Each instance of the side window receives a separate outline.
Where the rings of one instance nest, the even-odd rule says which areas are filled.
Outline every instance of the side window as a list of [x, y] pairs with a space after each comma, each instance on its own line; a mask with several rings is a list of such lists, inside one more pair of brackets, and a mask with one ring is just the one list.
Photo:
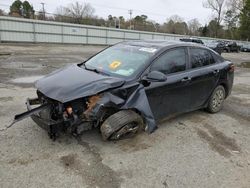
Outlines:
[[165, 74], [168, 74], [183, 71], [186, 69], [186, 53], [184, 48], [178, 48], [167, 52], [161, 56], [155, 61], [151, 67], [151, 71], [159, 71]]
[[206, 49], [192, 48], [190, 50], [190, 54], [191, 60], [190, 58], [191, 63], [191, 67], [194, 68], [205, 66], [212, 64], [216, 63], [215, 62], [215, 60], [211, 53], [207, 50]]

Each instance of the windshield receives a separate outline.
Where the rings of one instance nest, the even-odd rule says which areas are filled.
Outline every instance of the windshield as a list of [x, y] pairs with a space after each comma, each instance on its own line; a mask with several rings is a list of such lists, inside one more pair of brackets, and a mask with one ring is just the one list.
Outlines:
[[154, 55], [157, 50], [158, 49], [152, 48], [148, 48], [139, 46], [135, 46], [125, 45], [120, 44], [109, 48], [101, 52], [87, 61], [85, 63], [85, 68], [90, 70], [94, 70], [97, 72], [105, 73], [109, 75], [111, 75], [123, 77], [128, 77], [133, 76], [139, 73], [143, 67], [145, 67], [147, 60]]

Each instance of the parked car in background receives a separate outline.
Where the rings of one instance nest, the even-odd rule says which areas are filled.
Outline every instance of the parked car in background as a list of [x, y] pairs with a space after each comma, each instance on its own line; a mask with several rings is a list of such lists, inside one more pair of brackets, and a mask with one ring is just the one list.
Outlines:
[[236, 42], [232, 41], [224, 41], [224, 51], [229, 52], [227, 53], [234, 52], [239, 52], [241, 47], [239, 45], [238, 46]]
[[224, 99], [230, 94], [232, 88], [234, 75], [234, 66], [232, 62], [228, 61], [207, 47], [195, 44], [179, 42], [159, 41], [130, 41], [117, 44], [106, 49], [93, 56], [89, 59], [79, 64], [74, 64], [52, 73], [37, 81], [36, 85], [37, 91], [37, 97], [33, 99], [27, 99], [27, 104], [28, 111], [15, 116], [15, 122], [30, 116], [38, 125], [47, 130], [51, 138], [55, 139], [60, 131], [70, 132], [75, 135], [80, 134], [84, 131], [94, 128], [99, 128], [104, 140], [115, 140], [136, 134], [144, 130], [150, 133], [154, 131], [157, 127], [157, 122], [171, 115], [183, 113], [200, 109], [205, 109], [211, 113], [219, 112], [222, 108]]
[[204, 44], [202, 40], [197, 38], [183, 38], [181, 39], [180, 40], [180, 41], [185, 42], [190, 42], [200, 44]]
[[215, 51], [219, 54], [221, 55], [224, 49], [224, 44], [218, 41], [209, 41], [211, 42], [206, 42], [205, 45], [206, 46]]
[[243, 44], [242, 48], [241, 46], [241, 51], [244, 52], [250, 52], [250, 44]]

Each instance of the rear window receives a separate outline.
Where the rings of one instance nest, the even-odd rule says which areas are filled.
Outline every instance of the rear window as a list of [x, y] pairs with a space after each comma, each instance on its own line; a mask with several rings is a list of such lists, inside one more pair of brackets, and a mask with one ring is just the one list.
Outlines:
[[191, 61], [191, 68], [203, 67], [204, 66], [210, 65], [215, 63], [215, 60], [210, 51], [209, 51], [205, 49], [196, 48], [192, 48], [190, 49]]
[[197, 43], [200, 44], [205, 44], [201, 41], [203, 40], [195, 39], [187, 39], [183, 38], [185, 39], [180, 39], [180, 41], [187, 42]]
[[192, 40], [190, 39], [180, 39], [180, 41], [187, 42], [192, 42]]

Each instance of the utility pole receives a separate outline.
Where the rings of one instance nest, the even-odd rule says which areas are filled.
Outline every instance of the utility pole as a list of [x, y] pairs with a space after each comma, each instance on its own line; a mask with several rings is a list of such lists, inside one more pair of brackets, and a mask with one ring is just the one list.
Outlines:
[[120, 30], [120, 18], [118, 18], [118, 26]]
[[44, 4], [46, 4], [42, 2], [41, 4], [42, 4], [43, 17], [43, 20], [45, 20], [45, 13]]
[[128, 12], [130, 16], [130, 31], [131, 29], [131, 23], [133, 10], [130, 9]]

